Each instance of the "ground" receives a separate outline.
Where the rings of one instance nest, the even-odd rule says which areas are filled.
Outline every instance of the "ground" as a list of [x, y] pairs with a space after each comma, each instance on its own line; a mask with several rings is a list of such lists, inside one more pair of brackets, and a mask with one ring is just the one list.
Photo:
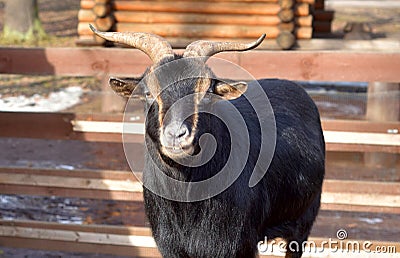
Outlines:
[[[32, 197], [7, 195], [0, 197], [0, 219], [28, 219], [74, 223], [126, 225], [145, 225], [144, 212], [138, 213], [138, 204], [112, 201], [95, 201], [87, 199], [64, 198]], [[0, 166], [23, 166], [44, 167], [71, 166], [77, 168], [85, 168], [129, 170], [121, 144], [113, 143], [81, 143], [83, 142], [0, 138]], [[81, 78], [41, 76], [0, 75], [0, 96], [5, 97], [23, 94], [29, 96], [36, 94], [46, 95], [60, 88], [77, 85], [85, 89], [87, 93], [82, 100], [82, 104], [69, 110], [85, 112], [99, 112], [100, 105], [93, 96], [93, 92], [99, 92], [99, 81], [94, 78]], [[74, 47], [77, 36], [77, 16], [80, 0], [39, 0], [39, 14], [49, 39], [29, 46], [42, 47]], [[343, 226], [350, 230], [352, 237], [374, 237], [378, 239], [395, 241], [396, 228], [400, 228], [398, 215], [383, 214], [376, 218], [364, 213], [327, 212], [323, 211], [318, 222], [320, 226], [315, 235], [322, 234], [326, 231], [334, 229], [334, 225], [328, 225], [333, 218], [341, 218]], [[372, 25], [374, 34], [380, 37], [400, 38], [400, 8], [339, 8], [336, 12], [333, 28], [335, 32], [340, 32], [347, 21], [365, 21]], [[380, 173], [376, 173], [376, 168], [363, 168], [361, 154], [328, 156], [328, 178], [392, 181], [400, 181], [399, 171], [395, 168], [379, 169]], [[341, 97], [331, 94], [314, 94], [314, 98], [324, 116], [330, 118], [362, 118], [365, 112], [366, 95], [364, 91], [356, 93], [342, 93]], [[0, 246], [0, 257], [82, 257], [85, 255], [4, 248]], [[0, 31], [2, 28], [4, 1], [0, 1]], [[364, 217], [364, 221], [357, 220]], [[5, 45], [1, 40], [0, 45]], [[338, 109], [339, 104], [342, 108]]]

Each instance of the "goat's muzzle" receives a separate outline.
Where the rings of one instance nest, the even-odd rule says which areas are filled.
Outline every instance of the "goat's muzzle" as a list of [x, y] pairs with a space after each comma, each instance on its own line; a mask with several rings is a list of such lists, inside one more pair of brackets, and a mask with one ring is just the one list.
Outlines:
[[166, 156], [170, 156], [192, 155], [194, 151], [192, 140], [194, 140], [190, 136], [190, 130], [188, 126], [184, 123], [173, 122], [165, 126], [164, 127], [161, 133], [160, 141], [163, 149], [164, 149]]

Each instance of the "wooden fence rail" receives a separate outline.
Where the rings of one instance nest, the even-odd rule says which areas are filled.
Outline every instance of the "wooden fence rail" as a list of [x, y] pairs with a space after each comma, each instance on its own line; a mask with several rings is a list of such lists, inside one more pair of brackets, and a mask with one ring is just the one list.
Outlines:
[[[227, 60], [242, 67], [256, 78], [278, 78], [296, 80], [368, 82], [372, 81], [389, 82], [400, 82], [400, 52], [352, 52], [330, 51], [295, 51], [291, 52], [283, 51], [250, 51], [239, 53], [221, 53], [215, 56]], [[14, 48], [0, 48], [0, 73], [7, 74], [45, 75], [92, 76], [101, 73], [114, 75], [129, 76], [141, 74], [152, 63], [145, 55], [138, 50], [130, 49], [78, 48], [38, 48], [34, 49]]]

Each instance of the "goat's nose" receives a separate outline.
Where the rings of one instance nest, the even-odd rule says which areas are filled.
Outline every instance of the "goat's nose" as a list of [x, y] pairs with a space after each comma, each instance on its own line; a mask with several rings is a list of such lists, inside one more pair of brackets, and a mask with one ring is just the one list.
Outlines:
[[185, 144], [189, 136], [189, 129], [187, 125], [183, 123], [171, 123], [164, 128], [164, 134], [169, 145], [172, 145]]

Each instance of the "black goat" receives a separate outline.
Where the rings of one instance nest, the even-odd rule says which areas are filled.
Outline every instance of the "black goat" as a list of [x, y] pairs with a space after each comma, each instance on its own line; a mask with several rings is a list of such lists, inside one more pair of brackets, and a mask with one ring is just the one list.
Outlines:
[[[157, 36], [143, 33], [103, 33], [93, 29], [96, 34], [112, 41], [128, 44], [148, 54], [155, 64], [147, 70], [141, 79], [110, 79], [110, 86], [122, 96], [146, 96], [146, 146], [144, 176], [144, 196], [145, 208], [157, 246], [164, 257], [255, 257], [257, 253], [257, 242], [280, 237], [289, 242], [294, 241], [300, 245], [307, 239], [320, 206], [321, 189], [324, 173], [325, 146], [317, 108], [305, 91], [293, 82], [282, 80], [262, 80], [250, 83], [241, 82], [229, 83], [216, 79], [205, 63], [207, 57], [222, 51], [241, 51], [256, 47], [264, 37], [252, 44], [227, 43], [199, 41], [188, 46], [183, 56], [173, 54], [171, 47], [165, 40]], [[237, 179], [219, 194], [191, 201], [191, 185], [215, 177], [228, 161], [236, 138], [241, 142], [242, 133], [231, 132], [222, 119], [202, 110], [224, 109], [224, 103], [231, 103], [244, 119], [249, 137], [249, 152], [245, 159], [244, 169], [240, 169]], [[264, 142], [261, 138], [263, 121], [259, 121], [251, 100], [241, 94], [253, 91], [257, 82], [268, 97], [273, 111], [272, 121], [276, 124], [276, 145], [269, 168], [259, 182], [253, 187], [248, 187]], [[212, 134], [216, 142], [215, 153], [209, 160], [197, 166], [184, 165], [187, 160], [202, 153], [203, 146], [199, 137], [204, 134]], [[161, 174], [188, 184], [184, 191], [166, 181]], [[287, 250], [286, 257], [301, 257], [303, 250]], [[161, 189], [175, 198], [161, 196], [153, 192]], [[190, 100], [178, 105], [173, 105], [188, 96]], [[158, 73], [158, 68], [167, 66], [166, 70]], [[177, 61], [181, 63], [177, 66], [169, 65]], [[167, 87], [160, 85], [166, 81], [172, 83], [166, 83]], [[275, 135], [269, 136], [275, 140]]]

